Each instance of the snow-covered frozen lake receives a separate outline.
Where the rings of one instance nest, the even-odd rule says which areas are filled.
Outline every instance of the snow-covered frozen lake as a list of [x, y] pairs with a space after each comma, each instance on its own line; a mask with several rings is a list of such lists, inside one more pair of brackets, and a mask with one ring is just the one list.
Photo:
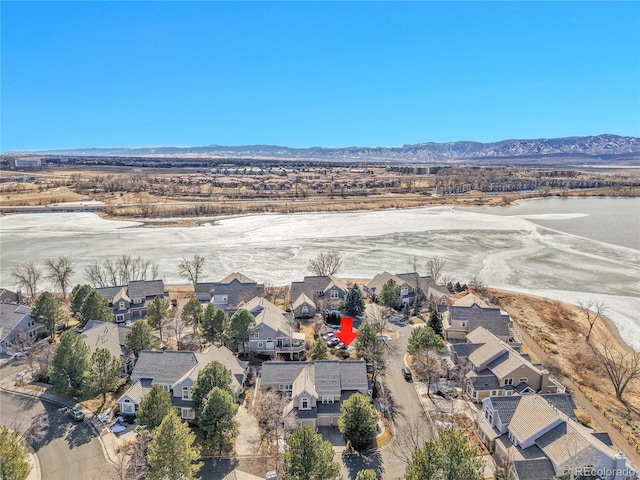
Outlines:
[[[591, 298], [607, 300], [612, 317], [623, 337], [640, 349], [640, 248], [628, 248], [640, 242], [640, 199], [582, 199], [566, 202], [550, 199], [531, 201], [507, 208], [459, 209], [444, 207], [331, 214], [257, 215], [227, 219], [198, 227], [142, 228], [138, 223], [104, 220], [90, 213], [20, 214], [0, 218], [0, 286], [13, 287], [11, 268], [30, 259], [41, 266], [45, 259], [65, 255], [71, 256], [76, 266], [75, 283], [84, 281], [83, 268], [95, 260], [126, 254], [158, 260], [161, 276], [169, 283], [186, 283], [178, 275], [177, 265], [181, 257], [198, 253], [207, 255], [205, 280], [216, 280], [233, 271], [239, 271], [259, 281], [277, 285], [303, 278], [308, 261], [323, 250], [338, 250], [344, 255], [343, 277], [366, 278], [384, 270], [395, 272], [408, 271], [410, 258], [416, 256], [422, 266], [430, 257], [439, 256], [446, 259], [445, 274], [463, 283], [476, 276], [490, 286], [575, 302]], [[604, 236], [598, 234], [600, 229], [607, 230]]]

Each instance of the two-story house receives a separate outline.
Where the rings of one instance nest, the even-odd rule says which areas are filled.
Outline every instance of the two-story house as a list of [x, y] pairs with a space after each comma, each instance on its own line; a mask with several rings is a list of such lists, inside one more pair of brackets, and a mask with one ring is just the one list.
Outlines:
[[121, 412], [125, 414], [135, 414], [142, 400], [155, 384], [160, 385], [171, 394], [172, 404], [178, 409], [181, 419], [193, 421], [196, 416], [192, 396], [192, 388], [198, 376], [198, 372], [212, 361], [218, 361], [232, 371], [232, 382], [231, 387], [237, 402], [244, 389], [245, 382], [248, 371], [248, 363], [238, 360], [229, 349], [223, 346], [219, 347], [213, 346], [201, 353], [189, 351], [141, 351], [131, 375], [131, 386], [116, 402], [119, 406]]
[[31, 318], [31, 310], [29, 307], [15, 303], [0, 303], [0, 352], [5, 353], [13, 350], [19, 351], [33, 343], [40, 336], [46, 333], [45, 326]]
[[246, 276], [238, 272], [233, 272], [218, 282], [200, 282], [196, 284], [196, 295], [199, 300], [204, 303], [213, 303], [217, 308], [222, 309], [231, 314], [237, 310], [239, 304], [247, 301], [256, 296], [262, 296], [264, 293], [264, 285], [260, 284]]
[[371, 397], [371, 391], [364, 361], [352, 361], [321, 360], [313, 362], [278, 362], [272, 361], [264, 362], [262, 366], [261, 385], [262, 390], [273, 390], [289, 396], [291, 400], [285, 408], [283, 415], [295, 415], [301, 425], [320, 426], [328, 426], [337, 425], [342, 403], [354, 393], [359, 393]]
[[385, 271], [373, 277], [364, 287], [364, 291], [371, 301], [375, 301], [380, 294], [384, 286], [389, 280], [393, 280], [400, 288], [400, 301], [402, 305], [411, 304], [415, 301], [415, 297], [419, 295], [423, 301], [427, 300], [437, 304], [447, 304], [451, 303], [449, 296], [450, 292], [443, 286], [438, 286], [431, 276], [422, 276], [416, 272], [395, 274], [395, 275]]
[[128, 375], [133, 368], [135, 361], [135, 357], [126, 344], [125, 341], [126, 334], [129, 328], [118, 324], [93, 320], [89, 320], [85, 326], [81, 334], [81, 338], [89, 348], [91, 355], [99, 348], [107, 349], [111, 355], [120, 361], [123, 373]]
[[466, 393], [476, 402], [480, 402], [485, 398], [491, 396], [508, 396], [525, 393], [554, 393], [565, 390], [556, 380], [550, 378], [549, 372], [540, 365], [533, 364], [528, 356], [521, 354], [517, 349], [498, 338], [483, 327], [479, 327], [467, 335], [467, 343], [451, 345], [452, 360], [456, 363], [468, 362], [472, 369], [466, 374], [467, 380]]
[[256, 323], [251, 337], [249, 341], [248, 350], [256, 354], [272, 356], [277, 354], [285, 356], [291, 359], [299, 359], [301, 354], [305, 351], [305, 334], [293, 330], [293, 321], [286, 316], [284, 311], [269, 301], [261, 297], [256, 297], [238, 307], [246, 309], [255, 317]]
[[513, 334], [512, 330], [513, 324], [511, 317], [508, 313], [497, 308], [489, 307], [483, 300], [480, 305], [474, 301], [468, 306], [457, 303], [446, 307], [441, 311], [442, 315], [443, 327], [445, 339], [453, 342], [458, 341], [463, 341], [468, 333], [479, 327], [483, 327], [494, 335], [504, 341], [513, 342]]
[[292, 282], [290, 292], [290, 297], [293, 304], [299, 307], [294, 314], [298, 317], [313, 316], [309, 313], [323, 312], [327, 310], [339, 310], [343, 307], [344, 300], [349, 288], [343, 281], [333, 275], [328, 276], [305, 276], [302, 282]]
[[164, 290], [164, 284], [162, 280], [153, 280], [151, 281], [139, 280], [137, 281], [132, 281], [123, 286], [103, 287], [96, 289], [99, 294], [109, 302], [109, 306], [113, 309], [115, 321], [119, 323], [129, 320], [146, 316], [148, 304], [154, 300], [156, 296], [167, 298], [169, 293]]
[[538, 395], [534, 394], [507, 398], [491, 397], [483, 400], [483, 414], [478, 423], [479, 436], [487, 446], [509, 470], [510, 478], [517, 480], [543, 480], [561, 478], [595, 478], [603, 480], [623, 480], [631, 472], [625, 455], [612, 449], [612, 444], [606, 432], [596, 433], [575, 421], [573, 412], [575, 405], [568, 395]]

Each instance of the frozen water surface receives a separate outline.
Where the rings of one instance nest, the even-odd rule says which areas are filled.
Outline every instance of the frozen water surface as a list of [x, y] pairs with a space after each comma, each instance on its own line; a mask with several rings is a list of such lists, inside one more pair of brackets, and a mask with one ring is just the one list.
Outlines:
[[[429, 257], [440, 256], [447, 260], [446, 275], [466, 283], [474, 275], [492, 286], [573, 302], [591, 298], [607, 300], [612, 319], [628, 341], [640, 349], [640, 250], [581, 236], [571, 232], [572, 222], [585, 222], [590, 215], [589, 208], [582, 209], [579, 202], [573, 203], [575, 211], [545, 211], [543, 202], [536, 213], [535, 202], [528, 202], [526, 211], [502, 209], [498, 212], [491, 209], [461, 210], [445, 207], [331, 214], [259, 215], [225, 219], [198, 227], [142, 228], [139, 223], [104, 220], [91, 213], [30, 214], [6, 216], [0, 219], [0, 286], [12, 286], [11, 268], [30, 259], [41, 266], [45, 259], [63, 255], [71, 255], [76, 265], [75, 283], [83, 281], [83, 268], [95, 260], [126, 254], [158, 260], [162, 277], [169, 283], [185, 283], [178, 275], [177, 264], [181, 257], [204, 253], [207, 257], [205, 280], [217, 280], [232, 271], [239, 271], [259, 281], [277, 285], [300, 279], [305, 273], [307, 262], [322, 250], [335, 249], [344, 255], [344, 276], [366, 278], [386, 269], [392, 272], [407, 271], [414, 255], [422, 266]], [[621, 223], [624, 235], [632, 241], [639, 233], [632, 216]], [[614, 199], [601, 199], [610, 207], [612, 219], [620, 208]]]

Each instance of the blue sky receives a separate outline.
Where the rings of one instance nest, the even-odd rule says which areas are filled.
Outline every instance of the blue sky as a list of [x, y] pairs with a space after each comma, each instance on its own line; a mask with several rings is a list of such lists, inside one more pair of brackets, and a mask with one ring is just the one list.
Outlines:
[[291, 2], [21, 2], [1, 1], [1, 152], [57, 148], [274, 144], [292, 146], [399, 146], [404, 144], [463, 140], [494, 141], [510, 138], [556, 137], [607, 133], [640, 136], [640, 2]]

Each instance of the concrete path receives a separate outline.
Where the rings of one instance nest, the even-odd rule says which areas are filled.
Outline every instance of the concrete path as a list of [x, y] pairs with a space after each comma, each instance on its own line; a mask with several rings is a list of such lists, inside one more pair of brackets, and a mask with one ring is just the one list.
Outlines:
[[239, 408], [236, 419], [240, 424], [239, 431], [236, 441], [236, 456], [247, 456], [256, 454], [257, 441], [256, 440], [260, 438], [260, 432], [256, 418], [251, 414], [243, 404]]

